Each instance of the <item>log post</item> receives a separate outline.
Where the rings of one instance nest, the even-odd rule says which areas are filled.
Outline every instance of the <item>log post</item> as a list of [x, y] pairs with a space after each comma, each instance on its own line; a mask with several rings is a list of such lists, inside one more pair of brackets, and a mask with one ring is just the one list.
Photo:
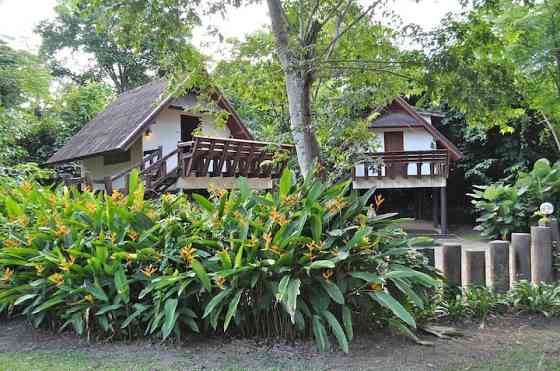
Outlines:
[[467, 288], [473, 286], [484, 286], [486, 281], [485, 274], [485, 251], [481, 250], [467, 250], [463, 248], [461, 253], [462, 253], [461, 261], [462, 265], [461, 272], [462, 287]]
[[520, 280], [525, 280], [529, 281], [531, 278], [531, 254], [530, 250], [531, 238], [530, 234], [526, 233], [512, 233], [509, 254], [509, 263], [510, 287], [513, 288], [514, 284]]
[[107, 195], [111, 196], [113, 192], [112, 178], [111, 176], [108, 176], [104, 177], [104, 184]]
[[459, 286], [461, 283], [461, 244], [445, 243], [443, 246], [435, 248], [434, 253], [435, 267], [442, 272], [447, 279], [450, 285]]
[[488, 247], [485, 251], [486, 268], [485, 275], [487, 287], [498, 292], [503, 292], [509, 290], [509, 265], [508, 242], [497, 240], [489, 243]]
[[550, 281], [552, 277], [552, 229], [549, 227], [533, 226], [531, 229], [531, 282], [534, 284], [538, 284]]
[[448, 233], [447, 218], [447, 198], [446, 187], [441, 187], [440, 190], [440, 195], [441, 217], [441, 234], [443, 235], [447, 235]]
[[433, 207], [432, 213], [433, 221], [433, 225], [436, 229], [439, 225], [439, 214], [438, 216], [439, 202], [437, 188], [432, 188], [432, 209]]

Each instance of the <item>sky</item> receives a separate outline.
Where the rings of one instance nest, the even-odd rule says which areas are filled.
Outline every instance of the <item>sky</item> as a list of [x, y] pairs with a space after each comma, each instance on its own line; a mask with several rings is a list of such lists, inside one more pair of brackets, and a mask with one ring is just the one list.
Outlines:
[[[12, 47], [36, 51], [40, 45], [41, 39], [32, 31], [40, 21], [54, 17], [54, 10], [57, 0], [0, 0], [0, 38], [7, 40]], [[426, 30], [436, 26], [447, 12], [460, 10], [458, 0], [423, 0], [418, 3], [413, 0], [395, 0], [393, 8], [403, 19], [407, 23], [413, 22], [421, 26]], [[210, 22], [218, 27], [223, 36], [243, 39], [244, 35], [261, 28], [269, 22], [265, 3], [252, 6], [239, 9], [235, 9], [229, 12], [226, 19], [216, 16]], [[208, 54], [220, 54], [221, 47], [215, 38], [211, 38], [206, 35], [204, 29], [200, 29], [195, 32], [194, 43]], [[363, 0], [362, 4], [368, 4], [372, 0]]]

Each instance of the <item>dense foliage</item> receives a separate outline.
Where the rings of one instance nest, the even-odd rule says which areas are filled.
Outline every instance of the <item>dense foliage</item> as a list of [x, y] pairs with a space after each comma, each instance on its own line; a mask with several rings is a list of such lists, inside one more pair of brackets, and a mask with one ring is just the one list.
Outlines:
[[405, 332], [417, 325], [412, 313], [423, 308], [431, 289], [439, 284], [425, 257], [411, 248], [411, 242], [397, 226], [393, 215], [376, 215], [374, 208], [367, 204], [371, 192], [363, 196], [348, 192], [349, 182], [328, 186], [316, 180], [292, 185], [292, 172], [283, 173], [278, 192], [259, 195], [251, 192], [243, 180], [239, 192], [212, 189], [210, 199], [194, 194], [195, 205], [182, 196], [165, 195], [158, 203], [144, 201], [143, 186], [132, 176], [129, 197], [117, 192], [110, 196], [61, 188], [49, 189], [30, 181], [17, 182], [11, 178], [2, 178], [0, 194], [0, 262], [3, 272], [0, 287], [0, 301], [7, 312], [26, 316], [35, 326], [46, 325], [61, 329], [72, 326], [77, 333], [103, 338], [157, 334], [163, 338], [201, 332], [224, 332], [252, 336], [304, 337], [312, 335], [321, 349], [328, 348], [329, 335], [334, 335], [341, 349], [347, 351], [356, 323], [365, 328], [383, 322]]
[[560, 203], [560, 163], [551, 164], [548, 160], [542, 159], [535, 162], [533, 169], [529, 172], [520, 172], [517, 178], [511, 179], [485, 186], [478, 186], [471, 195], [473, 204], [479, 215], [477, 221], [480, 223], [478, 227], [484, 235], [493, 238], [507, 239], [512, 232], [528, 232], [531, 222], [535, 222], [538, 215], [534, 214], [539, 210], [540, 203], [551, 202], [555, 207], [557, 216]]

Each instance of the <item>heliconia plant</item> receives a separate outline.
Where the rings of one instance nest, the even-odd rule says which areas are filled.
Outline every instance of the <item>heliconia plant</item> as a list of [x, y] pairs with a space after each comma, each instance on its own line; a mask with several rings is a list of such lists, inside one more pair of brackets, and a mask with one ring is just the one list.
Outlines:
[[104, 338], [157, 335], [163, 338], [191, 333], [230, 333], [248, 336], [296, 338], [312, 336], [321, 350], [328, 349], [331, 335], [346, 353], [358, 321], [361, 329], [384, 318], [403, 333], [417, 327], [413, 313], [424, 306], [427, 293], [439, 283], [424, 257], [411, 248], [415, 241], [402, 232], [394, 215], [377, 215], [370, 201], [373, 191], [360, 195], [349, 190], [350, 182], [344, 182], [331, 186], [312, 178], [296, 183], [292, 171], [285, 170], [274, 192], [254, 193], [243, 178], [237, 191], [227, 191], [212, 187], [208, 198], [194, 193], [190, 203], [184, 195], [164, 195], [157, 201], [145, 201], [143, 185], [136, 172], [131, 178], [127, 197], [117, 192], [110, 196], [102, 193], [82, 192], [61, 187], [50, 188], [26, 181], [15, 185], [7, 181], [0, 183], [0, 264], [3, 274], [0, 278], [0, 302], [7, 313], [25, 315], [36, 326], [49, 324], [62, 330], [70, 326], [79, 334]]

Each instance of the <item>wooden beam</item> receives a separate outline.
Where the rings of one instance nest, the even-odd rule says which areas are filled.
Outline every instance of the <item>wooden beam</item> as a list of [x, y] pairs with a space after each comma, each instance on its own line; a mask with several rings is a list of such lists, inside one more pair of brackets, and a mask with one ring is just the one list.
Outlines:
[[441, 234], [446, 235], [448, 234], [447, 215], [447, 196], [446, 187], [441, 187], [440, 190], [440, 195], [441, 217]]

